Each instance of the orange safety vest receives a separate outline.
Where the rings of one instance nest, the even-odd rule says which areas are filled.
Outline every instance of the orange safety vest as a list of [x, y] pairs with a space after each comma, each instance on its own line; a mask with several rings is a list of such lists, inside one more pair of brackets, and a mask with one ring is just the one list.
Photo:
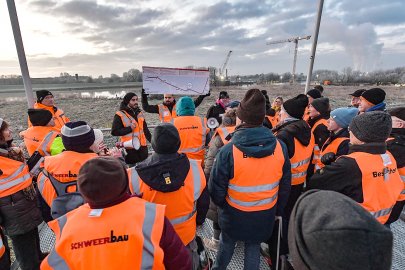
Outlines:
[[295, 149], [294, 156], [290, 158], [291, 166], [291, 185], [299, 185], [304, 183], [306, 179], [307, 172], [311, 159], [313, 151], [314, 145], [314, 137], [311, 132], [311, 137], [309, 145], [307, 146], [302, 145], [295, 137], [294, 140], [294, 145]]
[[178, 153], [185, 153], [190, 159], [194, 159], [204, 161], [205, 150], [206, 136], [209, 131], [206, 124], [206, 119], [196, 116], [182, 116], [174, 118], [173, 124], [179, 132], [181, 143]]
[[1, 234], [0, 237], [0, 259], [2, 258], [6, 250], [5, 246], [2, 239]]
[[20, 132], [20, 136], [23, 137], [25, 145], [30, 156], [37, 150], [42, 156], [46, 156], [51, 155], [50, 149], [53, 141], [58, 134], [59, 136], [59, 131], [52, 127], [46, 126], [33, 126], [24, 131]]
[[399, 175], [396, 162], [392, 155], [388, 151], [384, 154], [371, 154], [363, 152], [355, 152], [346, 156], [355, 159], [361, 171], [362, 177], [363, 201], [360, 205], [362, 206], [380, 222], [380, 223], [385, 224], [389, 217], [393, 207], [398, 199], [399, 195], [404, 188], [404, 185]]
[[234, 170], [234, 176], [231, 180], [230, 178], [226, 199], [229, 205], [239, 210], [249, 212], [266, 210], [270, 209], [276, 205], [278, 197], [279, 182], [283, 175], [283, 166], [285, 161], [281, 145], [277, 140], [277, 142], [274, 154], [266, 157], [258, 158], [248, 157], [241, 151], [233, 145]]
[[145, 121], [142, 113], [139, 113], [137, 117], [137, 121], [130, 115], [127, 112], [123, 111], [119, 111], [115, 113], [120, 117], [124, 127], [130, 127], [132, 123], [135, 123], [136, 127], [132, 129], [132, 133], [122, 136], [120, 136], [120, 141], [122, 142], [131, 141], [133, 137], [133, 136], [137, 136], [140, 142], [141, 147], [142, 146], [146, 146], [147, 144], [146, 139], [143, 128], [144, 126], [144, 121]]
[[41, 265], [41, 270], [56, 269], [84, 269], [88, 270], [111, 269], [127, 270], [132, 269], [147, 269], [160, 270], [165, 269], [163, 261], [164, 257], [164, 252], [160, 245], [164, 224], [165, 206], [147, 202], [137, 197], [133, 197], [121, 203], [104, 209], [91, 209], [87, 203], [61, 217], [48, 223], [56, 236], [56, 242], [55, 247], [43, 261]]
[[[314, 169], [315, 171], [321, 168], [322, 164], [321, 159], [320, 161], [321, 155], [321, 151], [319, 145], [315, 142], [313, 155], [312, 164], [316, 165]], [[311, 129], [312, 134], [313, 134], [315, 130], [319, 125], [323, 124], [323, 125], [327, 126], [327, 120], [325, 119], [319, 119], [313, 126]]]
[[[128, 168], [129, 184], [131, 192], [138, 195], [142, 194], [142, 198], [150, 202], [166, 205], [166, 216], [170, 221], [179, 236], [184, 244], [187, 245], [196, 237], [196, 210], [197, 201], [199, 198], [206, 185], [206, 181], [204, 173], [201, 166], [201, 162], [196, 160], [190, 160], [190, 168], [183, 185], [180, 189], [172, 192], [161, 192], [150, 188], [139, 176], [134, 167], [129, 169]], [[165, 180], [170, 184], [170, 176], [166, 176]]]
[[[218, 135], [221, 139], [224, 145], [228, 144], [231, 141], [226, 139], [229, 135], [235, 131], [236, 126], [229, 126], [223, 127], [225, 126], [221, 126], [217, 128], [212, 138], [214, 138], [214, 137]], [[212, 141], [212, 139], [211, 138], [211, 143]]]
[[[338, 137], [340, 138], [335, 138], [334, 140], [330, 142], [330, 138], [328, 138], [326, 142], [324, 144], [320, 153], [320, 157], [322, 157], [324, 154], [332, 152], [336, 155], [339, 147], [342, 143], [350, 140], [349, 138], [345, 137]], [[320, 168], [319, 169], [324, 167], [325, 165], [321, 162], [316, 165]]]
[[32, 183], [32, 178], [29, 172], [29, 169], [27, 165], [19, 161], [4, 157], [0, 156], [0, 169], [2, 173], [0, 175], [0, 198], [2, 198], [14, 194], [19, 191], [31, 185]]
[[[64, 113], [61, 109], [57, 108], [57, 110], [55, 113], [54, 108], [55, 107], [46, 106], [40, 103], [36, 102], [34, 105], [34, 109], [44, 109], [50, 111], [52, 114], [55, 124], [54, 128], [59, 131], [60, 131], [64, 124], [68, 122], [70, 122], [70, 118], [66, 117]], [[32, 124], [28, 117], [28, 127], [32, 127]]]
[[266, 116], [266, 117], [272, 125], [273, 128], [276, 127], [279, 122], [279, 118], [277, 114], [274, 116]]
[[[89, 160], [93, 158], [98, 157], [98, 155], [94, 153], [81, 153], [70, 151], [66, 151], [54, 156], [47, 156], [45, 157], [43, 166], [44, 170], [38, 175], [38, 188], [42, 196], [49, 206], [51, 206], [53, 201], [57, 196], [55, 189], [52, 184], [48, 176], [48, 174], [52, 175], [56, 180], [63, 183], [76, 182], [80, 168], [85, 163]], [[68, 190], [68, 192], [76, 192], [75, 188], [74, 190]]]
[[176, 116], [177, 118], [176, 111], [176, 105], [174, 105], [171, 112], [170, 111], [167, 106], [164, 105], [164, 104], [160, 104], [158, 105], [159, 111], [159, 118], [161, 123], [173, 123], [173, 120]]
[[[405, 167], [401, 167], [403, 168], [398, 168], [398, 171], [400, 175], [401, 179], [402, 180], [404, 184], [404, 188], [401, 193], [399, 198], [398, 201], [404, 201], [405, 199]], [[387, 143], [388, 142], [392, 140], [394, 140], [396, 139], [391, 137], [387, 139]]]

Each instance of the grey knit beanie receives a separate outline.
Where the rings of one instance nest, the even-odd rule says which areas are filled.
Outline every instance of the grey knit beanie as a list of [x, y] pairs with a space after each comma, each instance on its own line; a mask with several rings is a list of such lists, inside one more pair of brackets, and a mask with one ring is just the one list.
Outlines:
[[391, 132], [392, 128], [392, 121], [390, 115], [384, 112], [378, 111], [371, 112], [367, 112], [354, 117], [348, 129], [353, 133], [355, 137], [361, 141], [366, 143], [377, 142], [385, 142], [389, 136]]
[[349, 269], [364, 270], [374, 269], [383, 270], [389, 270], [391, 267], [393, 240], [392, 232], [381, 224], [360, 205], [348, 197], [336, 192], [328, 191], [311, 190], [303, 194], [296, 203], [290, 218], [288, 238], [289, 247], [295, 269], [304, 270], [345, 270]]

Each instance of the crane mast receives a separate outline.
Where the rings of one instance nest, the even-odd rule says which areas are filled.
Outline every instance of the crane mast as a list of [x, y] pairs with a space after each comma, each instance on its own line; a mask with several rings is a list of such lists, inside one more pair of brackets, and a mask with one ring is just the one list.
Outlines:
[[222, 66], [219, 70], [219, 75], [221, 80], [225, 79], [224, 78], [224, 72], [226, 69], [226, 67], [227, 65], [232, 52], [232, 50], [230, 50], [227, 55], [225, 60]]

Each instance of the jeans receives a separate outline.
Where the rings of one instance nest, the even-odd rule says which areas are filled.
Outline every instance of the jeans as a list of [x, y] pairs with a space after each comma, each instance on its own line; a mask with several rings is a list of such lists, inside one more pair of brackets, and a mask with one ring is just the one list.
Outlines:
[[18, 235], [9, 236], [11, 239], [16, 258], [19, 264], [21, 270], [35, 270], [39, 269], [40, 263], [40, 256], [41, 256], [39, 240], [38, 229], [36, 228], [24, 234]]
[[[215, 270], [226, 270], [227, 267], [232, 258], [234, 251], [236, 240], [232, 239], [223, 232], [222, 232], [220, 236], [220, 244], [216, 259], [212, 269]], [[244, 270], [258, 270], [260, 265], [260, 243], [250, 243], [244, 242]]]

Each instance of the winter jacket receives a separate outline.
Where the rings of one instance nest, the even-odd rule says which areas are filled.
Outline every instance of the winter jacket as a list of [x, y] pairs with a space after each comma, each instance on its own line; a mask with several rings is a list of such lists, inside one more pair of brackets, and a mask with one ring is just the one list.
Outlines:
[[[134, 164], [141, 161], [146, 159], [148, 156], [148, 146], [141, 146], [138, 150], [132, 149], [126, 149], [127, 154], [125, 158], [126, 163], [130, 164]], [[115, 113], [114, 117], [111, 130], [111, 135], [116, 136], [122, 136], [128, 134], [132, 132], [132, 127], [124, 127], [121, 118]], [[132, 117], [138, 122], [137, 116], [142, 111], [139, 109], [133, 110], [128, 107], [121, 102], [120, 109], [121, 111], [125, 111]], [[146, 139], [150, 142], [151, 140], [151, 134], [147, 126], [146, 122], [145, 120], [143, 128]]]
[[[38, 207], [37, 202], [37, 196], [38, 196], [32, 184], [30, 186], [11, 195], [0, 198], [0, 224], [4, 231], [6, 235], [12, 236], [16, 235], [20, 235], [28, 232], [36, 228], [42, 221], [41, 213]], [[0, 147], [5, 150], [7, 150], [6, 145], [1, 145]], [[0, 164], [0, 170], [2, 165]]]
[[311, 138], [311, 129], [307, 123], [303, 120], [297, 120], [289, 121], [278, 126], [273, 130], [279, 140], [285, 143], [288, 151], [288, 155], [290, 159], [294, 156], [295, 152], [295, 147], [294, 138], [298, 140], [302, 145], [307, 146], [309, 145]]
[[[332, 190], [343, 194], [351, 198], [358, 203], [363, 203], [362, 173], [356, 161], [352, 158], [346, 156], [342, 156], [332, 163], [317, 171], [310, 180], [307, 186], [308, 189]], [[363, 152], [373, 154], [383, 154], [387, 151], [385, 143], [366, 143], [362, 145], [350, 145], [349, 150], [349, 154], [355, 152]]]
[[[159, 114], [159, 109], [158, 105], [150, 105], [148, 101], [148, 95], [146, 94], [142, 94], [142, 101], [141, 99], [142, 109], [146, 112]], [[199, 95], [194, 101], [195, 108], [196, 108], [201, 104], [203, 100], [207, 95]], [[170, 110], [168, 111], [172, 112], [175, 102], [171, 105], [169, 105], [163, 104]]]
[[217, 105], [212, 105], [208, 110], [206, 116], [207, 119], [211, 118], [215, 118], [218, 122], [220, 126], [222, 123], [222, 116], [225, 112], [225, 108], [220, 104], [215, 104]]
[[[329, 137], [330, 132], [329, 131], [325, 125], [321, 124], [320, 123], [313, 131], [314, 138], [315, 140], [315, 144], [319, 146], [319, 149], [322, 149], [323, 145]], [[315, 125], [317, 121], [323, 118], [323, 119], [327, 119], [329, 118], [329, 114], [327, 115], [320, 115], [314, 118], [310, 118], [308, 121], [308, 125], [309, 124], [311, 128]], [[314, 171], [315, 171], [315, 164], [311, 163], [313, 162], [311, 160], [307, 173], [307, 179], [308, 179], [312, 176]]]
[[[268, 116], [274, 117], [276, 114], [277, 113], [273, 108], [269, 107], [266, 106], [266, 116]], [[263, 126], [267, 127], [267, 128], [271, 129], [275, 128], [272, 124], [267, 117], [264, 118]]]
[[[233, 145], [247, 155], [256, 158], [262, 158], [273, 154], [278, 141], [268, 128], [261, 126], [262, 127], [246, 128], [240, 125], [233, 134], [232, 141], [223, 147], [217, 155], [208, 184], [210, 195], [213, 202], [220, 208], [219, 215], [219, 223], [222, 230], [233, 239], [246, 242], [258, 243], [266, 240], [270, 237], [274, 223], [275, 215], [283, 215], [283, 211], [288, 198], [291, 186], [291, 167], [287, 151], [284, 143], [280, 142], [285, 160], [283, 167], [283, 175], [279, 183], [278, 199], [276, 206], [270, 209], [261, 211], [245, 212], [232, 207], [227, 203], [226, 199], [228, 190], [229, 182], [234, 176]], [[268, 172], [271, 173], [270, 167]]]
[[[387, 149], [394, 157], [397, 163], [398, 168], [405, 168], [405, 128], [400, 129], [398, 128], [393, 128], [390, 137], [395, 139], [387, 141]], [[405, 205], [405, 200], [399, 201], [394, 205], [394, 207], [386, 224], [390, 224], [396, 221], [400, 216], [403, 209]]]
[[[153, 153], [149, 158], [144, 161], [137, 164], [136, 166], [136, 170], [143, 182], [154, 189], [161, 192], [173, 192], [181, 188], [185, 181], [190, 169], [190, 164], [189, 160], [185, 154], [173, 153], [175, 154], [163, 154]], [[202, 192], [200, 197], [197, 201], [197, 224], [200, 225], [204, 222], [209, 206], [209, 195], [206, 187]], [[164, 181], [162, 174], [168, 173], [170, 174], [171, 184], [162, 186], [158, 184]]]
[[[329, 136], [329, 140], [326, 141], [322, 147], [322, 149], [326, 149], [327, 146], [336, 139], [339, 138], [349, 138], [349, 132], [347, 128], [341, 130], [336, 133], [331, 132]], [[349, 140], [346, 140], [340, 144], [335, 155], [337, 157], [341, 156], [342, 155], [347, 155], [349, 152]]]
[[382, 102], [366, 110], [365, 112], [378, 111], [386, 111], [386, 103]]

